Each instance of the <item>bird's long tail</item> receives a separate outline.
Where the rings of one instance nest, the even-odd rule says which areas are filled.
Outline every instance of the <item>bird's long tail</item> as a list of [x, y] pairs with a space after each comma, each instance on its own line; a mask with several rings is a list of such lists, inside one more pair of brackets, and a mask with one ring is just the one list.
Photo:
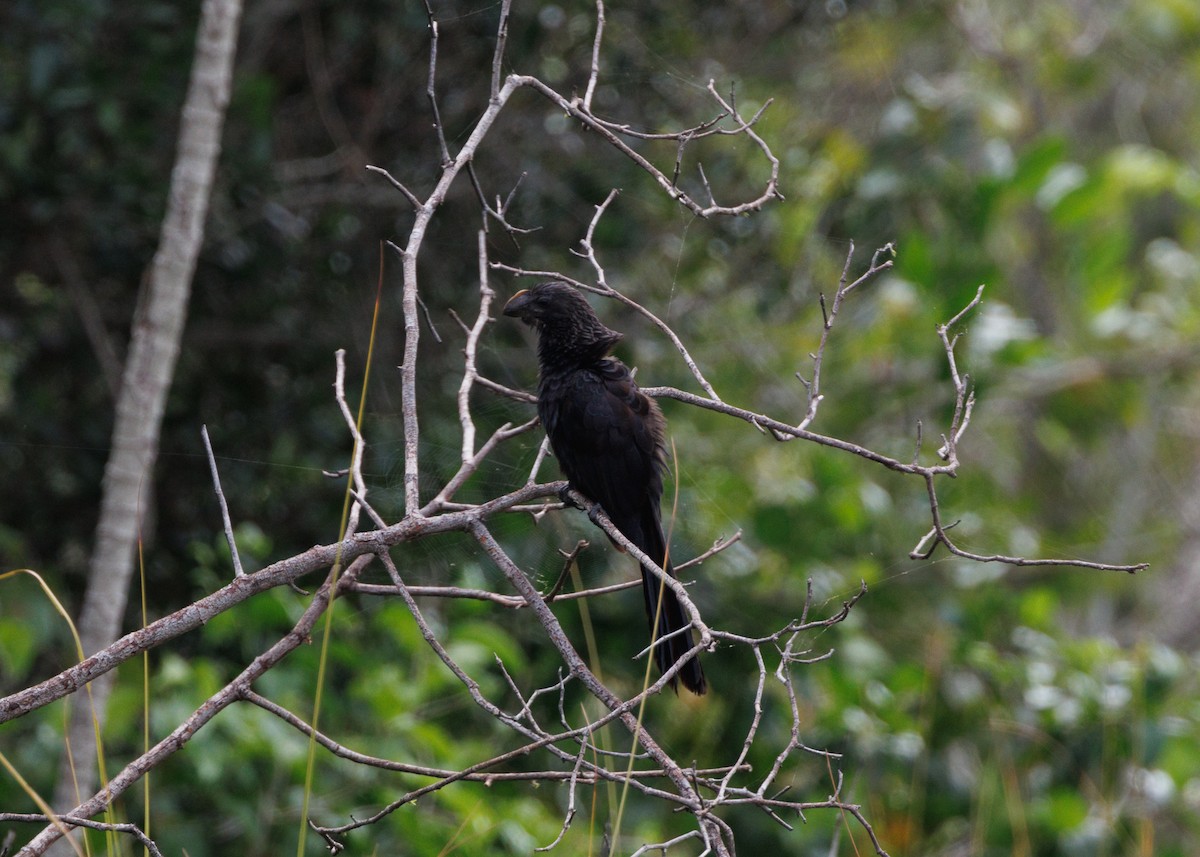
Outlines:
[[[656, 574], [644, 567], [641, 571], [647, 613], [651, 628], [654, 628], [654, 617], [658, 614], [658, 620], [654, 655], [660, 671], [665, 672], [694, 647], [691, 631], [686, 630], [669, 637], [673, 633], [689, 627], [690, 621], [676, 595]], [[687, 662], [677, 675], [687, 690], [702, 696], [708, 688], [698, 655]], [[655, 519], [651, 527], [647, 521], [643, 529], [648, 544], [643, 549], [647, 556], [661, 563], [666, 555], [665, 541], [659, 521]], [[670, 576], [676, 577], [668, 557], [664, 568]], [[662, 604], [659, 610], [658, 603], [661, 594]]]

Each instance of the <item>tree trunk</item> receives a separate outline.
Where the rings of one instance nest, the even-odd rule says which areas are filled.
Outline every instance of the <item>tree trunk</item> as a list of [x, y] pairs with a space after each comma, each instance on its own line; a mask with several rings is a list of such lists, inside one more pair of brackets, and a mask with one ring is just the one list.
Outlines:
[[[183, 109], [177, 151], [158, 249], [152, 262], [148, 284], [135, 314], [130, 347], [117, 402], [110, 456], [105, 469], [102, 505], [79, 628], [87, 656], [111, 643], [118, 636], [127, 601], [137, 539], [158, 450], [162, 416], [180, 348], [192, 278], [201, 244], [229, 96], [241, 8], [241, 0], [205, 0], [201, 13], [193, 68]], [[95, 790], [96, 757], [92, 714], [82, 693], [74, 699], [69, 730], [75, 773], [64, 756], [54, 802], [59, 811], [69, 810]], [[93, 683], [92, 696], [101, 726], [115, 671]], [[73, 853], [63, 841], [60, 853]]]

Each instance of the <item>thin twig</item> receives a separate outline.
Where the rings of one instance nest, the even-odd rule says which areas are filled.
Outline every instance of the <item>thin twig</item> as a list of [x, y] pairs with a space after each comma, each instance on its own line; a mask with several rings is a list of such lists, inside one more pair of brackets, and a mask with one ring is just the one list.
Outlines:
[[553, 603], [559, 595], [572, 567], [574, 566], [583, 550], [590, 546], [588, 541], [580, 539], [570, 551], [559, 551], [563, 558], [562, 568], [553, 586], [544, 596], [547, 603]]
[[347, 522], [346, 533], [347, 537], [357, 531], [359, 511], [365, 500], [367, 493], [366, 484], [361, 471], [365, 442], [359, 430], [356, 420], [347, 403], [345, 393], [345, 349], [338, 349], [335, 353], [335, 362], [336, 366], [334, 387], [336, 403], [350, 432], [354, 442], [349, 472], [354, 495], [357, 502], [352, 504]]
[[378, 166], [366, 165], [367, 170], [383, 176], [398, 190], [403, 194], [413, 207], [415, 209], [420, 209], [423, 204], [419, 198], [387, 170]]
[[602, 0], [596, 0], [596, 27], [592, 50], [590, 70], [582, 105], [582, 110], [591, 113], [591, 104], [599, 76], [600, 52], [605, 22], [605, 12]]
[[470, 391], [476, 377], [476, 353], [479, 340], [485, 326], [490, 319], [488, 310], [495, 295], [488, 282], [486, 233], [481, 229], [478, 233], [478, 263], [480, 302], [476, 321], [469, 331], [464, 349], [464, 368], [463, 377], [458, 393], [458, 407], [462, 436], [461, 462], [468, 463], [475, 455], [475, 429], [470, 410]]
[[442, 165], [445, 169], [452, 161], [449, 152], [436, 95], [436, 75], [439, 33], [439, 27], [429, 0], [425, 0], [425, 4], [430, 35], [429, 66], [426, 93], [434, 118], [434, 127], [442, 157]]
[[507, 41], [511, 7], [511, 0], [502, 0], [500, 19], [497, 29], [496, 44], [492, 59], [491, 98], [494, 102], [498, 100], [501, 86], [503, 60]]
[[245, 573], [242, 566], [228, 509], [227, 503], [221, 485], [215, 457], [211, 444], [206, 425], [202, 425], [202, 437], [209, 463], [215, 491], [220, 507], [225, 535], [231, 553], [235, 577], [241, 577]]
[[845, 297], [861, 284], [893, 266], [893, 260], [878, 261], [880, 255], [886, 253], [894, 257], [894, 246], [890, 243], [875, 251], [869, 269], [852, 282], [847, 282], [855, 248], [851, 240], [840, 279], [832, 303], [827, 307], [824, 293], [818, 296], [823, 319], [821, 336], [816, 351], [810, 355], [813, 365], [811, 381], [807, 380], [797, 371], [796, 375], [807, 391], [808, 406], [804, 417], [796, 427], [800, 429], [807, 429], [816, 418], [818, 408], [824, 397], [821, 391], [821, 372], [826, 349], [834, 323]]

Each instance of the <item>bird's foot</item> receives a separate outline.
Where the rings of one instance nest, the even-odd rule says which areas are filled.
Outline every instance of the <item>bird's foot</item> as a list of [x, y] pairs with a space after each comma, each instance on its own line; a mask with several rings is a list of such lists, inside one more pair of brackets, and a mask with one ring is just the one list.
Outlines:
[[568, 483], [558, 490], [558, 496], [561, 502], [568, 508], [585, 509], [586, 507], [580, 504], [576, 498], [572, 495], [573, 489]]
[[566, 507], [578, 509], [585, 512], [593, 524], [600, 527], [599, 516], [604, 513], [600, 504], [591, 500], [572, 488], [572, 486], [568, 485], [559, 490], [558, 495]]

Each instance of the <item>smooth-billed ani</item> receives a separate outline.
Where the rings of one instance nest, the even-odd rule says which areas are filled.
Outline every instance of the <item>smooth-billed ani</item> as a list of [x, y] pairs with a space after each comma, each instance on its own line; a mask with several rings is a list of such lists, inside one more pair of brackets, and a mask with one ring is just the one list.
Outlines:
[[[604, 326], [583, 296], [566, 283], [550, 281], [519, 292], [504, 306], [503, 314], [521, 319], [538, 331], [538, 413], [553, 451], [571, 486], [601, 507], [621, 534], [674, 576], [661, 523], [660, 506], [666, 457], [664, 442], [665, 420], [656, 403], [640, 392], [627, 366], [608, 354], [623, 335]], [[658, 667], [665, 672], [694, 646], [688, 619], [674, 592], [643, 566], [642, 579], [647, 613], [652, 625], [657, 611], [659, 616], [657, 638], [662, 641], [653, 649]], [[706, 680], [698, 658], [693, 657], [677, 674], [686, 688], [698, 695], [706, 692]], [[662, 594], [661, 612], [655, 610], [660, 590]]]

